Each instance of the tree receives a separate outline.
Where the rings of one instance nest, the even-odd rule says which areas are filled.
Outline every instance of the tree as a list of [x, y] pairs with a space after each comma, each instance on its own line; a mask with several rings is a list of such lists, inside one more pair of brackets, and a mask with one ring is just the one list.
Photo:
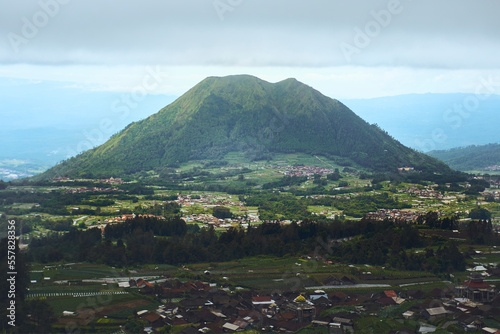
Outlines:
[[144, 321], [139, 319], [132, 318], [134, 317], [129, 317], [125, 325], [125, 329], [131, 333], [139, 333], [143, 332], [144, 327], [148, 324]]
[[338, 170], [339, 169], [335, 169], [335, 172], [333, 173], [331, 173], [327, 175], [327, 179], [331, 181], [337, 181], [341, 179], [341, 176]]
[[213, 208], [213, 216], [220, 219], [232, 218], [232, 213], [231, 213], [229, 208], [222, 206], [217, 206]]
[[51, 326], [56, 320], [53, 309], [46, 301], [38, 299], [34, 299], [27, 303], [27, 312], [30, 319], [34, 327], [36, 333], [51, 333]]
[[469, 216], [469, 218], [474, 219], [483, 220], [487, 220], [491, 219], [491, 212], [484, 208], [482, 208], [478, 206], [470, 211]]
[[438, 213], [434, 211], [428, 211], [424, 217], [425, 224], [432, 228], [434, 228], [439, 218], [438, 215]]
[[470, 238], [474, 243], [483, 244], [489, 241], [493, 234], [493, 228], [491, 220], [485, 221], [487, 220], [480, 220], [478, 221], [470, 221], [467, 228], [467, 231]]
[[339, 183], [339, 187], [348, 187], [349, 186], [347, 182], [345, 181], [343, 181]]

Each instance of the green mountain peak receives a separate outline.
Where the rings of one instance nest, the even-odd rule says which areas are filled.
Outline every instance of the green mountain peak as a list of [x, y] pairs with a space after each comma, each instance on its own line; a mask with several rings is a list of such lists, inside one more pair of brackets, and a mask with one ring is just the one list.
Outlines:
[[94, 176], [123, 175], [194, 160], [220, 159], [227, 153], [236, 151], [245, 153], [250, 160], [276, 152], [291, 153], [301, 153], [348, 158], [370, 169], [382, 171], [394, 170], [402, 166], [413, 166], [418, 169], [429, 171], [442, 171], [448, 167], [434, 159], [405, 147], [376, 126], [366, 123], [343, 104], [292, 78], [275, 83], [271, 83], [249, 75], [235, 75], [223, 77], [207, 77], [175, 101], [147, 119], [131, 124], [100, 146], [68, 160], [46, 172], [41, 177], [90, 175]]

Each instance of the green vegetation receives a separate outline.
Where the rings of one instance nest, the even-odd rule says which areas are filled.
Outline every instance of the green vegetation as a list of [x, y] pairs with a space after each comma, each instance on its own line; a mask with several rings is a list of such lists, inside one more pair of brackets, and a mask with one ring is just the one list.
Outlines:
[[335, 198], [327, 197], [316, 199], [312, 199], [308, 201], [310, 205], [323, 205], [335, 207], [343, 211], [344, 214], [349, 216], [361, 218], [368, 212], [372, 212], [381, 209], [405, 209], [413, 207], [407, 203], [400, 203], [397, 198], [393, 198], [388, 195], [388, 193], [378, 195], [362, 195], [350, 198], [342, 197], [344, 198]]
[[447, 150], [434, 151], [428, 152], [428, 154], [444, 162], [453, 168], [462, 171], [482, 170], [485, 172], [484, 168], [489, 166], [500, 165], [500, 144], [489, 144], [487, 145], [478, 146], [474, 145], [466, 147]]
[[[106, 226], [104, 234], [107, 238], [103, 241], [99, 230], [73, 231], [62, 236], [56, 235], [31, 242], [28, 258], [39, 262], [76, 261], [102, 262], [108, 265], [121, 267], [129, 265], [149, 263], [181, 264], [211, 261], [217, 262], [244, 258], [249, 256], [266, 255], [283, 256], [287, 254], [298, 255], [317, 252], [316, 243], [320, 236], [327, 235], [331, 238], [356, 237], [350, 242], [329, 245], [325, 251], [332, 260], [358, 264], [387, 265], [393, 268], [403, 270], [422, 270], [437, 273], [465, 270], [465, 259], [454, 242], [438, 244], [435, 240], [423, 238], [418, 229], [408, 224], [396, 224], [392, 222], [376, 223], [368, 220], [364, 220], [346, 225], [338, 221], [325, 224], [304, 220], [300, 225], [294, 222], [283, 226], [277, 223], [266, 223], [244, 230], [231, 228], [217, 236], [213, 228], [207, 229], [192, 233], [187, 233], [187, 227], [184, 221], [179, 219], [161, 220], [154, 218], [136, 218], [120, 224]], [[425, 252], [415, 254], [411, 249], [427, 247]], [[435, 252], [430, 246], [440, 246]], [[170, 238], [155, 238], [155, 236], [166, 236]], [[68, 251], [69, 245], [73, 245], [72, 250]]]
[[[133, 331], [144, 326], [144, 318], [136, 315], [139, 310], [154, 310], [165, 304], [180, 306], [190, 297], [190, 292], [164, 293], [158, 284], [141, 288], [121, 288], [107, 280], [119, 278], [126, 282], [131, 277], [151, 277], [151, 281], [168, 278], [165, 284], [174, 290], [184, 283], [202, 281], [214, 284], [240, 300], [249, 300], [253, 294], [288, 293], [292, 295], [312, 293], [307, 287], [326, 287], [347, 279], [360, 284], [387, 284], [392, 287], [348, 286], [325, 290], [327, 294], [339, 291], [362, 297], [356, 307], [335, 304], [319, 308], [325, 318], [353, 312], [360, 315], [353, 320], [356, 333], [386, 333], [406, 328], [417, 329], [418, 321], [402, 319], [401, 313], [433, 297], [433, 289], [442, 289], [467, 279], [465, 268], [480, 264], [492, 268], [499, 262], [494, 246], [500, 245], [497, 234], [500, 206], [488, 182], [462, 173], [439, 174], [420, 172], [373, 173], [357, 164], [342, 166], [347, 161], [300, 153], [278, 154], [270, 161], [251, 161], [242, 153], [228, 153], [219, 161], [208, 160], [180, 163], [176, 168], [164, 167], [124, 177], [124, 183], [111, 186], [99, 180], [87, 179], [31, 182], [23, 180], [4, 184], [0, 192], [0, 228], [6, 231], [10, 218], [16, 221], [16, 236], [23, 232], [23, 244], [29, 246], [20, 256], [32, 265], [26, 283], [30, 289], [24, 301], [26, 311], [36, 304], [43, 316], [58, 318], [60, 322], [46, 325], [56, 331], [65, 331], [64, 321], [75, 322], [81, 332], [117, 332], [121, 327]], [[400, 305], [380, 306], [377, 301], [366, 303], [362, 301], [384, 293], [388, 288], [403, 292], [418, 289], [425, 292], [419, 302], [408, 300]], [[300, 333], [321, 333], [326, 329], [310, 325], [301, 329]], [[162, 331], [179, 332], [190, 325], [167, 325]], [[86, 322], [85, 313], [78, 310], [86, 305], [95, 312]], [[78, 311], [75, 317], [62, 317], [61, 311]], [[439, 327], [441, 322], [430, 322]], [[35, 319], [27, 325], [35, 325]]]
[[288, 219], [297, 220], [309, 217], [310, 215], [307, 209], [307, 204], [303, 201], [301, 201], [291, 194], [268, 193], [266, 194], [260, 194], [243, 198], [247, 206], [257, 206], [259, 209], [259, 215], [262, 220], [267, 220]]
[[387, 333], [398, 330], [404, 328], [415, 328], [417, 324], [414, 322], [410, 322], [406, 321], [402, 323], [398, 320], [387, 317], [378, 317], [373, 316], [369, 317], [365, 317], [357, 319], [354, 324], [354, 328], [356, 333], [369, 334], [379, 334]]

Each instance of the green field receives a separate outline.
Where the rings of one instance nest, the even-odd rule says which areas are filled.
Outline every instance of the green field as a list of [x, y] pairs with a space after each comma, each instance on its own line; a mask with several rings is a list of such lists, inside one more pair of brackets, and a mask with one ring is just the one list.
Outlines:
[[[105, 266], [106, 265], [91, 264], [79, 263], [81, 264], [64, 265], [52, 266], [48, 269], [43, 269], [43, 277], [50, 277], [52, 281], [63, 280], [70, 280], [87, 279], [107, 277], [122, 277], [120, 270]], [[40, 270], [39, 268], [36, 269]]]
[[420, 325], [415, 321], [404, 321], [395, 319], [388, 317], [365, 317], [354, 320], [354, 325], [355, 333], [368, 334], [383, 334], [398, 330], [403, 328], [418, 329]]
[[138, 300], [138, 297], [132, 294], [128, 294], [124, 295], [95, 296], [91, 297], [63, 297], [47, 298], [45, 299], [53, 308], [56, 315], [61, 315], [63, 311], [70, 311], [75, 312], [81, 309], [87, 308], [99, 310], [101, 308], [112, 306], [114, 304], [118, 304]]

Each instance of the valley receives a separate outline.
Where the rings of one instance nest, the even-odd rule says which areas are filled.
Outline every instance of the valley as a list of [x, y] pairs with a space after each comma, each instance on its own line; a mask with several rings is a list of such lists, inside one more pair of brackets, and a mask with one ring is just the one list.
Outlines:
[[[235, 326], [248, 333], [275, 332], [325, 333], [333, 328], [323, 327], [335, 319], [347, 319], [339, 326], [345, 331], [367, 333], [381, 321], [380, 333], [403, 328], [418, 329], [425, 324], [447, 333], [449, 316], [428, 319], [424, 316], [426, 308], [444, 304], [447, 309], [466, 307], [451, 296], [471, 274], [471, 267], [484, 267], [484, 279], [494, 286], [498, 280], [500, 211], [498, 181], [494, 176], [487, 180], [462, 174], [440, 175], [429, 181], [423, 179], [421, 173], [410, 170], [378, 173], [357, 165], [305, 154], [276, 154], [271, 160], [253, 161], [238, 153], [229, 153], [219, 160], [201, 160], [184, 163], [175, 168], [156, 169], [121, 178], [77, 179], [62, 177], [36, 182], [23, 180], [1, 184], [0, 205], [2, 231], [7, 220], [15, 220], [24, 257], [29, 261], [27, 304], [43, 301], [54, 313], [53, 329], [113, 332], [121, 328], [129, 332], [142, 326], [178, 333], [206, 327], [206, 331], [219, 332]], [[296, 296], [303, 296], [315, 317], [298, 319], [292, 310]], [[470, 229], [477, 218], [491, 219], [491, 232]], [[270, 298], [280, 305], [274, 309], [254, 303]], [[491, 313], [482, 317], [492, 326], [500, 323], [498, 317]], [[385, 296], [395, 290], [399, 299]], [[457, 263], [449, 262], [452, 256], [457, 256]], [[434, 257], [422, 256], [430, 251]], [[403, 316], [408, 311], [415, 315]]]

